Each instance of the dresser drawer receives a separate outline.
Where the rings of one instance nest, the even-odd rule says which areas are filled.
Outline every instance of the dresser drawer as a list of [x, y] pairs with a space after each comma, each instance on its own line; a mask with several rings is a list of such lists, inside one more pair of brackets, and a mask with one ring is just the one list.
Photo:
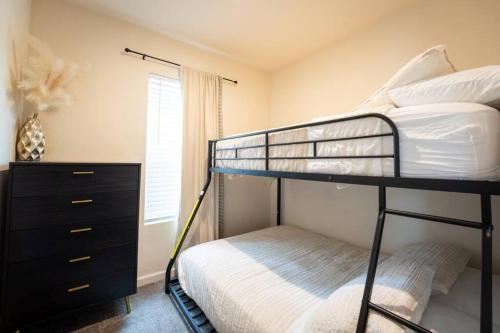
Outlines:
[[12, 263], [20, 261], [62, 254], [74, 257], [79, 255], [83, 252], [95, 250], [133, 242], [135, 243], [137, 239], [137, 221], [135, 217], [112, 220], [112, 223], [102, 221], [93, 223], [79, 224], [69, 227], [68, 226], [48, 228], [11, 231], [9, 235], [9, 251], [8, 262]]
[[93, 192], [124, 191], [136, 190], [138, 186], [140, 174], [140, 165], [122, 165], [70, 164], [25, 164], [19, 163], [12, 169], [13, 175], [12, 197], [67, 194]]
[[[59, 314], [63, 312], [85, 306], [103, 302], [135, 293], [136, 291], [136, 279], [135, 268], [118, 271], [89, 280], [84, 278], [70, 283], [64, 283], [50, 289], [46, 289], [26, 295], [18, 296], [9, 291], [8, 294], [9, 303], [6, 309], [6, 321], [8, 326], [12, 326], [15, 323], [25, 323], [26, 318], [30, 318], [30, 322], [34, 322], [53, 315]], [[33, 276], [32, 283], [37, 283], [37, 278]]]
[[[114, 272], [136, 267], [137, 263], [137, 250], [135, 244], [119, 246], [98, 250], [90, 251], [81, 250], [72, 255], [66, 254], [52, 257], [36, 259], [15, 263], [9, 265], [8, 283], [10, 287], [8, 292], [14, 297], [27, 297], [32, 294], [47, 291], [60, 285], [69, 284], [76, 284], [84, 280], [92, 280], [101, 276], [110, 274]], [[36, 281], [32, 278], [36, 276]]]
[[11, 204], [11, 221], [10, 230], [15, 230], [70, 225], [87, 222], [125, 217], [137, 217], [137, 213], [138, 191], [127, 191], [125, 192], [97, 193], [87, 193], [67, 195], [32, 197], [21, 197], [13, 198]]

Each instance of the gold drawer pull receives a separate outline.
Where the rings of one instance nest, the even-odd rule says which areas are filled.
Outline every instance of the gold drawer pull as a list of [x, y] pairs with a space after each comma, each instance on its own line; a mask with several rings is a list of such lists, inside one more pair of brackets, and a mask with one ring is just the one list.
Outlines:
[[67, 292], [70, 293], [84, 289], [85, 289], [90, 287], [90, 284], [86, 283], [88, 284], [86, 284], [79, 286], [71, 288], [68, 289]]
[[93, 175], [94, 173], [94, 171], [73, 171], [73, 173], [72, 171], [73, 175]]
[[83, 200], [72, 200], [71, 203], [74, 204], [82, 204], [91, 203], [94, 201], [91, 199], [87, 199]]
[[87, 232], [92, 231], [92, 228], [90, 227], [86, 227], [88, 228], [74, 229], [70, 230], [70, 233], [76, 233]]
[[69, 263], [73, 263], [83, 261], [90, 260], [91, 258], [91, 256], [85, 256], [77, 258], [69, 259]]

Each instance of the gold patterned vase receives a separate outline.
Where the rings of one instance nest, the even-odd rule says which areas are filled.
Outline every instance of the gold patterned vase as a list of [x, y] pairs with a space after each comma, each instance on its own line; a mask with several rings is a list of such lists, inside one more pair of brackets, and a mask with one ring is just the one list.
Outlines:
[[21, 127], [18, 132], [16, 149], [17, 153], [17, 159], [21, 161], [39, 161], [44, 154], [45, 146], [45, 138], [40, 121], [36, 112], [32, 117], [27, 119]]

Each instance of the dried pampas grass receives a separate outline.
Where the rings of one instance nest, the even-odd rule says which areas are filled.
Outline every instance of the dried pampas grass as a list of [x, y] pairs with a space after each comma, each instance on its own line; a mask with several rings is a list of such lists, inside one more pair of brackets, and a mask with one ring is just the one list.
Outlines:
[[37, 111], [43, 111], [64, 106], [70, 106], [73, 102], [73, 94], [70, 90], [70, 84], [83, 73], [83, 68], [79, 65], [74, 63], [66, 62], [60, 58], [56, 57], [50, 48], [37, 38], [30, 36], [28, 39], [30, 48], [33, 50], [36, 56], [29, 57], [27, 66], [23, 71], [23, 77], [18, 84], [18, 88], [24, 91], [25, 99], [36, 107]]

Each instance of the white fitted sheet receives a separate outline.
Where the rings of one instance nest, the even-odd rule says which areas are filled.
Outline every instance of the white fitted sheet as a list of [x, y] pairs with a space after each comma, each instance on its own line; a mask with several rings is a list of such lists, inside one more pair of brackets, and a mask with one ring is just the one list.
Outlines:
[[[388, 116], [397, 126], [400, 136], [401, 176], [408, 177], [454, 179], [493, 180], [500, 179], [500, 112], [490, 107], [472, 103], [444, 103], [397, 108], [387, 106], [329, 117], [314, 119], [316, 121], [339, 118], [369, 112], [377, 112]], [[393, 176], [393, 159], [344, 159], [270, 160], [269, 170], [321, 173], [385, 176]], [[390, 132], [388, 126], [379, 119], [371, 118], [312, 127], [291, 131], [275, 133], [269, 136], [269, 143], [292, 142], [302, 140], [331, 139], [357, 135], [370, 135]], [[393, 150], [391, 137], [386, 137], [318, 143], [317, 156], [373, 155], [392, 154]], [[298, 156], [313, 156], [313, 144], [299, 144], [301, 145], [270, 147], [269, 157]], [[230, 160], [216, 161], [216, 166], [229, 168], [265, 170], [265, 162], [253, 160], [234, 161]], [[240, 147], [257, 144], [264, 144], [264, 135], [222, 141], [217, 144], [218, 148]], [[240, 149], [237, 157], [265, 157], [265, 148]], [[217, 157], [228, 158], [235, 158], [233, 150], [217, 152]]]
[[[435, 295], [431, 296], [428, 306], [421, 321], [421, 325], [434, 331], [440, 333], [464, 333], [479, 332], [480, 322], [480, 281], [481, 273], [478, 269], [467, 268], [464, 272], [458, 279], [447, 295]], [[500, 275], [493, 275], [493, 332], [500, 333]]]

